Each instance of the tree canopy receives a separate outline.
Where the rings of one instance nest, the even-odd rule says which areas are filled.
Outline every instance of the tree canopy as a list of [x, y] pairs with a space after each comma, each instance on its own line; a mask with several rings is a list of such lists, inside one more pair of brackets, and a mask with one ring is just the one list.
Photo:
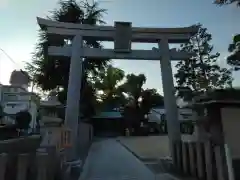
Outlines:
[[141, 110], [143, 113], [144, 114], [148, 114], [150, 112], [151, 108], [158, 107], [163, 107], [164, 105], [164, 101], [163, 96], [162, 96], [158, 93], [156, 89], [147, 89], [143, 91], [141, 97], [142, 98], [141, 101], [140, 106]]
[[[58, 57], [48, 56], [47, 51], [48, 45], [62, 46], [66, 45], [70, 45], [72, 40], [60, 37], [55, 35], [47, 36], [45, 30], [39, 30], [39, 39], [33, 57], [32, 62], [28, 64], [26, 68], [32, 79], [38, 87], [39, 87], [44, 91], [49, 91], [53, 90], [57, 91], [59, 99], [62, 103], [66, 103], [66, 97], [68, 85], [69, 70], [70, 64], [70, 59], [65, 57]], [[75, 0], [68, 0], [66, 1], [60, 1], [59, 3], [60, 7], [51, 12], [50, 16], [48, 18], [55, 21], [77, 23], [94, 25], [104, 23], [102, 16], [105, 10], [99, 8], [97, 3], [90, 5], [82, 1], [78, 2]], [[92, 59], [88, 58], [83, 61], [82, 85], [81, 94], [81, 110], [83, 114], [91, 114], [94, 112], [92, 110], [94, 105], [95, 95], [95, 90], [92, 85], [92, 81], [91, 77], [97, 76], [101, 70], [105, 68], [110, 61], [109, 59]], [[100, 43], [94, 39], [90, 38], [84, 42], [86, 46], [91, 47], [98, 48], [102, 47]]]
[[216, 0], [213, 2], [219, 5], [223, 5], [235, 3], [238, 5], [236, 6], [240, 6], [240, 0]]
[[196, 96], [202, 93], [212, 89], [220, 88], [231, 87], [232, 83], [232, 75], [230, 69], [220, 67], [218, 64], [220, 53], [213, 53], [213, 45], [211, 45], [212, 36], [208, 33], [206, 28], [202, 27], [202, 25], [198, 24], [199, 30], [195, 35], [191, 37], [189, 42], [181, 45], [181, 50], [186, 52], [195, 53], [193, 57], [187, 60], [179, 61], [176, 66], [177, 70], [175, 77], [178, 85], [177, 90], [178, 96], [182, 97], [186, 99], [191, 100], [193, 96]]
[[146, 82], [146, 76], [143, 74], [136, 75], [134, 74], [129, 74], [126, 76], [126, 80], [124, 84], [122, 84], [120, 88], [121, 88], [123, 92], [127, 93], [128, 97], [132, 100], [134, 106], [135, 104], [136, 108], [138, 105], [139, 99], [143, 90], [143, 86]]
[[227, 59], [227, 63], [233, 67], [235, 71], [240, 69], [240, 34], [238, 34], [233, 37], [233, 41], [229, 46], [228, 50], [231, 54], [232, 53]]
[[111, 108], [117, 107], [124, 104], [125, 102], [125, 98], [121, 91], [119, 87], [120, 84], [123, 80], [125, 76], [125, 72], [121, 69], [114, 67], [111, 65], [110, 64], [107, 68], [102, 71], [99, 75], [99, 77], [96, 77], [97, 81], [96, 79], [95, 86], [96, 90], [101, 91], [100, 96], [100, 98], [103, 102], [105, 107], [107, 108]]

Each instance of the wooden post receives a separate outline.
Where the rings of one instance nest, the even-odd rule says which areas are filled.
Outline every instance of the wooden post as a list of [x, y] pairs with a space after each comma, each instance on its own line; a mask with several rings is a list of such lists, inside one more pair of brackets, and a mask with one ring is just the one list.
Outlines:
[[48, 168], [47, 175], [48, 179], [53, 180], [54, 180], [54, 178], [56, 170], [56, 163], [58, 163], [56, 157], [56, 148], [54, 147], [50, 147], [47, 149], [48, 157], [47, 161], [46, 163]]
[[46, 153], [38, 153], [36, 154], [37, 166], [37, 180], [47, 180], [47, 166], [46, 168], [47, 163], [46, 163], [48, 159], [48, 154]]
[[232, 158], [229, 147], [228, 148], [228, 144], [225, 144], [225, 150], [226, 156], [226, 160], [228, 171], [228, 176], [229, 180], [235, 180], [235, 178], [232, 162]]
[[221, 148], [220, 146], [216, 146], [214, 149], [214, 153], [216, 162], [217, 175], [217, 179], [220, 180], [225, 180], [224, 177], [224, 167], [221, 154]]
[[194, 144], [195, 143], [191, 142], [189, 144], [189, 155], [190, 167], [190, 171], [191, 175], [196, 176], [196, 161], [195, 154], [194, 150], [195, 152]]
[[197, 170], [198, 178], [200, 179], [204, 179], [205, 175], [205, 170], [203, 166], [203, 157], [204, 159], [203, 155], [202, 157], [203, 151], [202, 147], [203, 143], [198, 141], [196, 144], [197, 161]]
[[204, 143], [205, 158], [205, 162], [206, 168], [205, 166], [206, 175], [206, 179], [209, 180], [213, 180], [213, 175], [212, 160], [212, 150], [211, 143], [212, 142], [208, 141]]
[[181, 149], [182, 151], [181, 146], [182, 142], [181, 141], [177, 141], [179, 142], [176, 142], [176, 147], [175, 145], [176, 149], [177, 163], [178, 170], [180, 170], [181, 172], [182, 168], [182, 156]]
[[17, 180], [26, 180], [27, 174], [27, 170], [29, 163], [29, 154], [21, 154], [19, 155], [18, 156], [17, 171]]
[[182, 152], [183, 166], [183, 171], [186, 175], [187, 174], [189, 173], [188, 166], [189, 161], [188, 160], [187, 144], [188, 143], [184, 142], [182, 144]]
[[8, 159], [7, 154], [3, 153], [5, 154], [0, 154], [0, 178], [1, 180], [5, 180], [5, 173], [6, 169], [7, 159]]

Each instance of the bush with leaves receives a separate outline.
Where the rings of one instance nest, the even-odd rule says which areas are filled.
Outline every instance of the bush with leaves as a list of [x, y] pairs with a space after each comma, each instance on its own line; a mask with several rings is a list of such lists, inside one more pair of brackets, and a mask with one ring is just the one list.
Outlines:
[[29, 127], [30, 121], [31, 123], [32, 118], [31, 114], [27, 111], [21, 111], [17, 113], [16, 116], [16, 120], [15, 118], [16, 124], [18, 129], [25, 130], [27, 130]]

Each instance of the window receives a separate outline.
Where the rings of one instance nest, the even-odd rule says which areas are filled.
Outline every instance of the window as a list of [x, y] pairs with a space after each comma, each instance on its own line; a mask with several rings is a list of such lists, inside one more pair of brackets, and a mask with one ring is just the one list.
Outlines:
[[4, 94], [4, 99], [3, 97], [4, 101], [14, 101], [18, 100], [18, 99], [17, 95], [11, 94]]
[[21, 106], [21, 104], [10, 103], [6, 105], [9, 107], [13, 107], [12, 108], [19, 106]]

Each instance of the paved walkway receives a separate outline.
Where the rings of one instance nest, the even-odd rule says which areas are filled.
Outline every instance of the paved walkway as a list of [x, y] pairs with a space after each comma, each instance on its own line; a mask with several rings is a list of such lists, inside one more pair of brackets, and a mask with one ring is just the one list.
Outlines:
[[155, 175], [139, 160], [121, 145], [114, 139], [107, 139], [105, 140], [100, 140], [94, 143], [90, 149], [89, 154], [86, 160], [84, 165], [82, 174], [81, 175], [80, 180], [155, 180]]

